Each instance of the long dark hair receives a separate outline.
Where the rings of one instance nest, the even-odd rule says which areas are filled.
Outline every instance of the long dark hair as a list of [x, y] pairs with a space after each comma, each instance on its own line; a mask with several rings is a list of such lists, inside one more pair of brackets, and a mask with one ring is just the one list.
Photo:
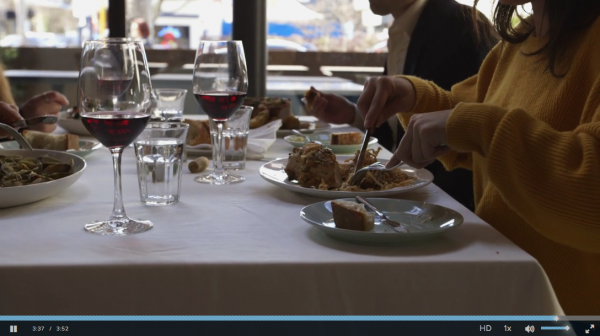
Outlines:
[[[526, 55], [532, 56], [539, 55], [548, 60], [546, 69], [556, 77], [563, 77], [568, 71], [568, 66], [563, 70], [558, 70], [566, 60], [570, 44], [576, 39], [575, 37], [578, 32], [590, 26], [600, 14], [600, 0], [546, 0], [543, 15], [547, 16], [549, 24], [547, 43], [535, 51]], [[502, 39], [508, 43], [517, 44], [523, 42], [536, 30], [531, 18], [522, 18], [517, 11], [517, 6], [498, 3], [495, 8], [493, 21], [496, 30]], [[475, 7], [480, 0], [474, 0], [473, 15], [475, 21], [479, 20], [477, 11]], [[512, 19], [516, 15], [521, 22], [517, 29], [513, 28]]]

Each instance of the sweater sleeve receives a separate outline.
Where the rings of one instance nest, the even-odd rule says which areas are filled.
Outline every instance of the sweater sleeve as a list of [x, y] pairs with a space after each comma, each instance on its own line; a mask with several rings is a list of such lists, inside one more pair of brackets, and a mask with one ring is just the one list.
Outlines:
[[[431, 81], [427, 81], [413, 76], [398, 76], [408, 79], [415, 89], [416, 95], [416, 101], [412, 111], [408, 113], [398, 113], [398, 117], [403, 127], [406, 128], [413, 114], [431, 112], [452, 109], [460, 102], [482, 102], [486, 94], [500, 58], [501, 48], [501, 43], [498, 43], [490, 52], [482, 64], [479, 73], [452, 87], [450, 92], [441, 88]], [[458, 168], [472, 169], [472, 158], [470, 152], [460, 152], [453, 150], [438, 158], [444, 165], [447, 170]]]
[[559, 132], [546, 123], [533, 117], [522, 109], [507, 110], [503, 108], [479, 103], [462, 103], [455, 107], [446, 124], [448, 145], [460, 152], [469, 151], [487, 158], [487, 168], [490, 181], [500, 192], [504, 200], [523, 218], [545, 237], [557, 242], [592, 253], [600, 253], [600, 245], [597, 241], [600, 231], [600, 97], [590, 110], [588, 120], [572, 131]]

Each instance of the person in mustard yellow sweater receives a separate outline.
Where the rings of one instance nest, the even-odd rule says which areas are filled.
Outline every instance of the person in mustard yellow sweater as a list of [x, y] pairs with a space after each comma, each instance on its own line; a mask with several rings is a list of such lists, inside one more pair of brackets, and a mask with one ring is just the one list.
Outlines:
[[[448, 170], [463, 167], [473, 170], [476, 214], [538, 260], [548, 276], [565, 313], [569, 315], [600, 315], [600, 0], [499, 0], [495, 13], [495, 25], [503, 39], [485, 59], [478, 74], [446, 91], [431, 82], [408, 76], [372, 78], [368, 81], [357, 105], [364, 118], [366, 128], [377, 127], [396, 112], [407, 131], [389, 166], [401, 160], [414, 167], [422, 167], [438, 158]], [[533, 13], [514, 29], [510, 23], [517, 6], [531, 1]]]

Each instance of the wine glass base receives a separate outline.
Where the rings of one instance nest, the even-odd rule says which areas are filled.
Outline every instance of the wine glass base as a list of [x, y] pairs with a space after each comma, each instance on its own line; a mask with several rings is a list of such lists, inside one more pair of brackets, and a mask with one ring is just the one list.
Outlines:
[[101, 235], [125, 235], [139, 233], [146, 231], [152, 228], [153, 226], [152, 222], [145, 220], [138, 220], [127, 218], [119, 219], [101, 221], [97, 221], [85, 225], [84, 229], [88, 232]]
[[216, 185], [224, 185], [242, 182], [246, 179], [242, 176], [228, 174], [223, 176], [219, 176], [212, 174], [206, 174], [197, 177], [194, 179], [196, 182], [209, 184]]

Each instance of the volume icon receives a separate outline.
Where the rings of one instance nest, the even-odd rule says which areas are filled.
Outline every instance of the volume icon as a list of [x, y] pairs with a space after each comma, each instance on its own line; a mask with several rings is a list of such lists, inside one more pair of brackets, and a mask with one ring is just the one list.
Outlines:
[[533, 333], [535, 331], [535, 327], [533, 325], [529, 325], [525, 327], [525, 331], [529, 333]]

